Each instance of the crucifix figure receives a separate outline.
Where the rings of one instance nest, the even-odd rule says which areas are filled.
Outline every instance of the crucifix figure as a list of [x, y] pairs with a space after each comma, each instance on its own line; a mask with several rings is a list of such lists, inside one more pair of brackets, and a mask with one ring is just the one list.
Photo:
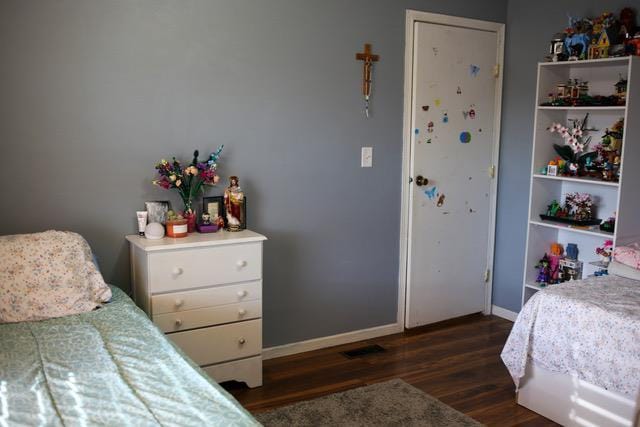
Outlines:
[[371, 53], [371, 44], [364, 44], [364, 53], [356, 53], [356, 59], [359, 60], [364, 61], [363, 67], [363, 71], [362, 92], [364, 97], [365, 103], [365, 114], [368, 119], [369, 116], [369, 99], [371, 94], [372, 76], [372, 69], [373, 63], [379, 61], [379, 55], [375, 55]]

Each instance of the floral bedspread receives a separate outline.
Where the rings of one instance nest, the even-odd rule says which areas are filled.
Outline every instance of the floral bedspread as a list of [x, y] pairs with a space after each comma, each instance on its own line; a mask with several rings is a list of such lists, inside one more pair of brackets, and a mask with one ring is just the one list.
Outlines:
[[257, 422], [225, 391], [176, 349], [120, 289], [112, 288], [113, 300], [102, 308], [86, 313], [40, 321], [0, 324], [0, 426], [176, 426], [260, 426]]
[[616, 276], [604, 276], [554, 285], [533, 295], [520, 312], [501, 355], [517, 387], [528, 363], [533, 363], [550, 371], [558, 373], [568, 373], [606, 389], [616, 391], [635, 398], [640, 388], [640, 282]]

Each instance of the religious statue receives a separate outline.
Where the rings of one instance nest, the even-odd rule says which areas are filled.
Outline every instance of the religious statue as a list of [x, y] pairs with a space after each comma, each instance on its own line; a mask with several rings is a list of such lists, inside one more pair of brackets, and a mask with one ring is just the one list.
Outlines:
[[224, 190], [224, 201], [227, 224], [227, 229], [230, 231], [240, 231], [246, 227], [245, 210], [244, 211], [245, 197], [239, 185], [239, 180], [237, 176], [231, 176], [229, 179], [230, 185]]

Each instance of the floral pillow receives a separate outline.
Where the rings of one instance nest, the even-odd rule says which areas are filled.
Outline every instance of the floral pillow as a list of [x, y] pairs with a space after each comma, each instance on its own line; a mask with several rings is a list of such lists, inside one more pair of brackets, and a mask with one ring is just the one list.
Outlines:
[[0, 323], [40, 320], [91, 311], [111, 299], [111, 291], [93, 262], [91, 249], [83, 237], [76, 233], [57, 231], [48, 231], [40, 233], [0, 236]]

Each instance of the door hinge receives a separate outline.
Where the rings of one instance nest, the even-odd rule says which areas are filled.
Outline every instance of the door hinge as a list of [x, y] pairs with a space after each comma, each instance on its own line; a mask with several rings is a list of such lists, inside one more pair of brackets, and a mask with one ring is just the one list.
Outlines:
[[489, 282], [490, 276], [490, 269], [486, 269], [483, 276], [483, 279], [485, 283]]
[[490, 178], [495, 178], [495, 173], [496, 169], [495, 165], [491, 165], [488, 170], [488, 175], [489, 173]]
[[493, 74], [495, 78], [499, 78], [500, 74], [500, 64], [495, 64], [493, 68]]

